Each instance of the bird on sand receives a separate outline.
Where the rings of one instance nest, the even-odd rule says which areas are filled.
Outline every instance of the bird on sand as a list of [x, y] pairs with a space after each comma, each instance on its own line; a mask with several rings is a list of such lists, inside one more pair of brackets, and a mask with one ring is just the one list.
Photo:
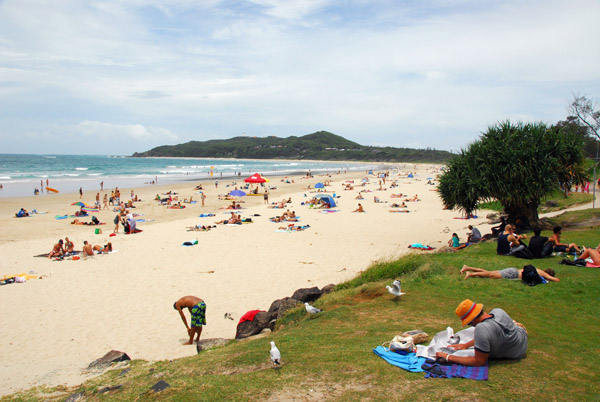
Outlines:
[[389, 293], [397, 297], [401, 296], [405, 294], [401, 292], [401, 283], [399, 280], [395, 280], [394, 282], [393, 280], [392, 286], [386, 286], [387, 289]]
[[275, 366], [277, 366], [281, 365], [281, 355], [279, 350], [276, 346], [274, 340], [269, 343], [271, 344], [270, 357], [271, 360]]
[[304, 302], [306, 311], [310, 314], [316, 314], [322, 312], [322, 310], [310, 305], [308, 302]]

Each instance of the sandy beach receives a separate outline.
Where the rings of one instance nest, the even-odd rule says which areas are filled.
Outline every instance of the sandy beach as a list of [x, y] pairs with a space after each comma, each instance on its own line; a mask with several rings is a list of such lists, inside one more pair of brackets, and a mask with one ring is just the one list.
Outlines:
[[[285, 209], [269, 209], [261, 196], [240, 198], [242, 218], [251, 218], [253, 223], [228, 226], [220, 225], [206, 232], [187, 231], [186, 226], [209, 225], [227, 218], [229, 202], [217, 197], [243, 185], [242, 181], [220, 181], [217, 189], [212, 181], [202, 182], [207, 204], [202, 207], [195, 182], [138, 188], [133, 191], [142, 199], [132, 211], [148, 221], [137, 223], [143, 232], [131, 235], [108, 236], [113, 232], [115, 212], [111, 209], [92, 214], [107, 224], [99, 226], [71, 225], [73, 218], [55, 219], [57, 215], [73, 214], [79, 208], [70, 204], [79, 201], [94, 205], [95, 193], [87, 191], [81, 201], [78, 193], [41, 195], [22, 198], [5, 198], [0, 204], [0, 253], [3, 257], [0, 266], [0, 276], [27, 273], [43, 277], [0, 287], [0, 299], [2, 364], [0, 370], [1, 396], [37, 385], [80, 384], [87, 377], [81, 370], [111, 349], [124, 351], [133, 359], [160, 360], [195, 355], [196, 347], [182, 345], [186, 340], [186, 332], [179, 316], [172, 306], [174, 301], [187, 294], [203, 298], [207, 305], [207, 323], [201, 338], [234, 338], [237, 321], [246, 311], [256, 309], [267, 310], [273, 300], [289, 296], [298, 288], [336, 284], [351, 278], [375, 261], [394, 258], [411, 251], [406, 246], [415, 243], [427, 244], [437, 248], [447, 245], [453, 231], [465, 242], [468, 223], [477, 226], [483, 234], [490, 231], [485, 219], [463, 220], [458, 212], [444, 210], [434, 185], [427, 185], [428, 177], [436, 177], [439, 167], [428, 165], [411, 166], [412, 178], [407, 177], [408, 171], [389, 169], [391, 175], [379, 191], [379, 179], [372, 174], [364, 187], [360, 186], [366, 172], [339, 173], [328, 176], [271, 178], [269, 202], [292, 198], [286, 208], [296, 212], [302, 225], [311, 226], [301, 232], [277, 231], [288, 223], [272, 223], [268, 218], [280, 215]], [[35, 256], [50, 251], [57, 240], [69, 237], [81, 251], [84, 239], [100, 246], [112, 241], [115, 252], [85, 259], [57, 261]], [[324, 190], [337, 194], [335, 212], [327, 213], [301, 205], [315, 195], [314, 184], [326, 181], [332, 182]], [[175, 191], [180, 200], [192, 197], [199, 202], [182, 209], [170, 209], [154, 201], [155, 195]], [[421, 201], [407, 203], [409, 213], [390, 213], [391, 205], [416, 195]], [[13, 217], [20, 208], [42, 212], [26, 218]], [[131, 188], [121, 188], [122, 199], [129, 199]], [[367, 213], [353, 212], [360, 201]], [[367, 190], [362, 201], [354, 199], [361, 190]], [[190, 247], [182, 246], [183, 242], [197, 240], [198, 244]], [[353, 180], [354, 190], [344, 190], [344, 185]], [[224, 313], [230, 313], [234, 320], [224, 319]], [[408, 197], [391, 198], [400, 192]], [[213, 212], [215, 217], [198, 217]], [[374, 195], [384, 201], [375, 204]], [[103, 229], [101, 234], [95, 234], [95, 228]], [[399, 187], [389, 188], [394, 180]]]

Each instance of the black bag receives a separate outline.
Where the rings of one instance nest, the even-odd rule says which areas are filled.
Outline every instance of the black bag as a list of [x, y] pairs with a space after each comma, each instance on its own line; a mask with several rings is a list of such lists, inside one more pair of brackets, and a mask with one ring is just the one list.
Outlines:
[[541, 258], [545, 258], [550, 256], [552, 254], [553, 248], [553, 244], [549, 242], [548, 242], [544, 244], [544, 245], [541, 252]]
[[97, 217], [93, 216], [92, 217], [91, 219], [92, 221], [95, 225], [98, 225], [100, 222]]
[[523, 267], [522, 278], [523, 283], [529, 286], [535, 286], [543, 282], [541, 277], [540, 276], [537, 272], [536, 268], [532, 265], [527, 265]]
[[518, 258], [529, 259], [534, 259], [534, 256], [532, 252], [526, 246], [525, 248], [514, 253], [513, 255]]
[[563, 260], [559, 262], [559, 264], [570, 265], [572, 266], [585, 267], [587, 266], [587, 263], [586, 259], [576, 259], [572, 261], [569, 259], [563, 259]]

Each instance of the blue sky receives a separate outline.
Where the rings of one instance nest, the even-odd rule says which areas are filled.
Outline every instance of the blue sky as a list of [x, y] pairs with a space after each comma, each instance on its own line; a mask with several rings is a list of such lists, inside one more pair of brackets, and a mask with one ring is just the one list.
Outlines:
[[575, 92], [597, 100], [600, 95], [600, 0], [554, 0], [490, 1], [486, 0], [392, 1], [265, 0], [231, 1], [207, 0], [98, 0], [90, 1], [0, 0], [0, 153], [130, 154], [160, 145], [239, 136], [298, 136], [324, 129], [361, 144], [458, 150], [473, 141], [490, 125], [500, 120], [557, 122], [567, 117], [567, 105]]

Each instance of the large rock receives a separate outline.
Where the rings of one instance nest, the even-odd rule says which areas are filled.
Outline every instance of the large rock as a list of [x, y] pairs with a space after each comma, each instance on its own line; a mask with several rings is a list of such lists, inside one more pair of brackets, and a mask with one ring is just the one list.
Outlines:
[[203, 339], [197, 342], [196, 344], [197, 352], [200, 353], [201, 351], [216, 347], [225, 345], [226, 344], [230, 341], [230, 339], [222, 338], [206, 338], [208, 339]]
[[265, 328], [273, 329], [275, 322], [275, 314], [268, 312], [262, 311], [257, 313], [252, 321], [245, 321], [238, 325], [236, 335], [236, 339], [241, 339], [258, 334]]
[[320, 289], [323, 294], [328, 294], [332, 292], [336, 285], [332, 284], [329, 284]]
[[304, 288], [296, 290], [292, 296], [292, 298], [299, 301], [303, 303], [306, 302], [312, 302], [320, 298], [323, 292], [316, 287], [310, 288]]
[[115, 350], [111, 350], [102, 357], [94, 361], [88, 365], [87, 370], [102, 370], [109, 366], [113, 363], [118, 362], [131, 360], [129, 356], [126, 353]]
[[276, 300], [272, 303], [270, 307], [268, 312], [272, 314], [275, 319], [279, 319], [286, 311], [296, 307], [297, 304], [299, 304], [298, 300], [290, 297], [284, 297], [286, 298]]

